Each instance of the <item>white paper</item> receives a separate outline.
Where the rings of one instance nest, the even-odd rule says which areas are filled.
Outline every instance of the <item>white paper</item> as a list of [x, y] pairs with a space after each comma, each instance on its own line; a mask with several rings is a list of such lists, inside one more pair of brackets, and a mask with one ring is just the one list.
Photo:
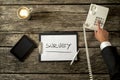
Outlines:
[[[77, 35], [41, 35], [42, 49], [41, 57], [41, 61], [65, 61], [72, 60], [73, 58], [73, 57], [77, 51]], [[76, 58], [77, 60], [77, 57]]]

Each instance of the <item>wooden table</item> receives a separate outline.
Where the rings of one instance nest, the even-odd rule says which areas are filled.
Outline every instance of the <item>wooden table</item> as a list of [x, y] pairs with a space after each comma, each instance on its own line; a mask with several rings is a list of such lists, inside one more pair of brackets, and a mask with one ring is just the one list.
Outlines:
[[[89, 80], [88, 70], [87, 65], [83, 35], [82, 25], [86, 19], [89, 8], [90, 3], [96, 3], [110, 8], [110, 11], [104, 28], [108, 30], [110, 33], [110, 40], [112, 44], [113, 45], [117, 47], [119, 54], [120, 52], [120, 0], [0, 0], [0, 80]], [[39, 57], [38, 48], [34, 50], [28, 58], [23, 63], [18, 61], [10, 52], [10, 50], [23, 35], [27, 35], [33, 40], [37, 43], [39, 42], [39, 33], [45, 32], [46, 31], [74, 31], [78, 32], [79, 36], [79, 46], [80, 50], [79, 57], [79, 61], [74, 63], [71, 67], [69, 64], [71, 62], [41, 62], [39, 61]], [[109, 77], [108, 72], [106, 66], [103, 61], [102, 56], [101, 57], [99, 46], [100, 44], [94, 37], [93, 31], [91, 31], [87, 30], [87, 36], [90, 54], [91, 63], [94, 77], [95, 80], [109, 80]], [[31, 19], [32, 20], [22, 20], [18, 19], [16, 12], [19, 7], [21, 7], [22, 6], [26, 6], [30, 8], [33, 8], [33, 13]]]

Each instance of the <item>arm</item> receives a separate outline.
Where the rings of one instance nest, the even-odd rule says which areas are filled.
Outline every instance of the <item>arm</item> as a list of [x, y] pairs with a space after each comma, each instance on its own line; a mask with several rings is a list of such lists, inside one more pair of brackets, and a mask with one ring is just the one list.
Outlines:
[[115, 47], [111, 46], [111, 44], [108, 39], [109, 33], [105, 30], [100, 28], [100, 26], [98, 23], [98, 29], [99, 30], [95, 31], [95, 37], [100, 43], [101, 41], [100, 49], [101, 47], [102, 56], [106, 64], [107, 65], [111, 80], [119, 80], [120, 78], [120, 63], [119, 65], [120, 59], [118, 53]]
[[110, 76], [111, 80], [116, 80], [120, 79], [120, 66], [119, 62], [120, 62], [118, 54], [116, 48], [112, 46], [107, 46], [100, 52], [102, 52], [102, 56], [108, 68], [108, 69]]

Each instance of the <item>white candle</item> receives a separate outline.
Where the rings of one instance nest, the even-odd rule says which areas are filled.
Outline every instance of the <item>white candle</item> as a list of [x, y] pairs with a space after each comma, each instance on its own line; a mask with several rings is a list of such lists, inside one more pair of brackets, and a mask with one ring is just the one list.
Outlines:
[[26, 18], [30, 15], [29, 14], [28, 10], [24, 9], [21, 9], [19, 13], [20, 16]]

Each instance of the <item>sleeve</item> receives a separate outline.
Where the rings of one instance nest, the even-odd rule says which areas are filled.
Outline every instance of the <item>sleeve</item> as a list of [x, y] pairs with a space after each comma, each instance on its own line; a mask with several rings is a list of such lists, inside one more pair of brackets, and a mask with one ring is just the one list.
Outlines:
[[100, 46], [100, 47], [102, 51], [105, 47], [109, 46], [112, 46], [110, 42], [106, 41], [102, 42]]
[[102, 56], [108, 68], [108, 69], [110, 76], [111, 80], [120, 80], [120, 58], [117, 51], [116, 47], [110, 46], [106, 46], [108, 47], [103, 48], [101, 52], [102, 52]]

